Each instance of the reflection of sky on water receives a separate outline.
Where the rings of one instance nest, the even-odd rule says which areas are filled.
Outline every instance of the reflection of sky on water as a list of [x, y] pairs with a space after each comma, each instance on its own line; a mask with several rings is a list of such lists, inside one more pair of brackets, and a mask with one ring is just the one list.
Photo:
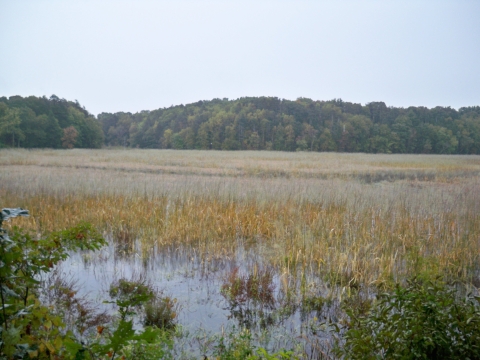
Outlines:
[[[69, 277], [78, 278], [81, 291], [100, 304], [106, 300], [110, 300], [108, 292], [111, 283], [121, 278], [132, 279], [143, 277], [165, 296], [176, 298], [181, 308], [178, 319], [183, 328], [192, 331], [200, 328], [212, 332], [217, 333], [230, 324], [228, 304], [220, 292], [223, 277], [232, 269], [237, 266], [246, 273], [255, 264], [261, 261], [260, 255], [252, 249], [248, 251], [241, 246], [237, 249], [235, 258], [203, 256], [204, 260], [200, 259], [193, 250], [182, 248], [173, 249], [171, 248], [160, 251], [152, 251], [148, 258], [143, 259], [137, 248], [125, 251], [115, 247], [110, 240], [110, 245], [97, 252], [73, 253], [61, 266], [61, 271]], [[275, 288], [278, 289], [278, 279], [275, 279], [276, 284]]]
[[[229, 308], [229, 304], [220, 292], [224, 280], [231, 271], [238, 267], [240, 274], [246, 275], [253, 272], [254, 266], [261, 267], [265, 263], [261, 254], [272, 249], [259, 242], [248, 243], [239, 240], [234, 255], [215, 256], [208, 253], [198, 256], [198, 251], [194, 248], [181, 247], [177, 248], [152, 249], [142, 258], [140, 243], [124, 248], [113, 245], [113, 240], [108, 236], [109, 245], [96, 252], [74, 252], [58, 269], [68, 279], [78, 279], [79, 295], [83, 295], [97, 303], [100, 309], [113, 310], [113, 305], [104, 303], [111, 300], [108, 293], [110, 284], [122, 278], [129, 280], [143, 278], [164, 296], [176, 298], [180, 306], [177, 323], [182, 327], [183, 340], [177, 339], [175, 347], [182, 351], [188, 348], [193, 356], [202, 355], [201, 348], [212, 341], [212, 335], [227, 332], [234, 327], [238, 329], [244, 326], [250, 327], [256, 345], [272, 350], [295, 348], [295, 344], [302, 343], [305, 349], [323, 348], [320, 343], [332, 340], [329, 334], [319, 329], [321, 321], [335, 315], [333, 310], [325, 307], [321, 313], [314, 311], [300, 312], [298, 283], [291, 288], [297, 297], [293, 300], [295, 304], [289, 311], [282, 287], [282, 277], [286, 275], [276, 271], [273, 277], [275, 303], [275, 309], [264, 309], [264, 315], [260, 315], [263, 308], [252, 308], [254, 312], [238, 314], [238, 308]], [[311, 284], [315, 284], [315, 292], [319, 295], [327, 290], [317, 277], [306, 274], [306, 281]], [[136, 319], [135, 323], [137, 328], [141, 327], [140, 319]], [[311, 331], [314, 326], [318, 331]]]

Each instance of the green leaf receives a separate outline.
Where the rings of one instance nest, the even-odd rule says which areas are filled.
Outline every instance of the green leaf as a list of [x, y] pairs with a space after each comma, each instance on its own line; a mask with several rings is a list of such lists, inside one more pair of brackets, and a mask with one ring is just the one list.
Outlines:
[[116, 352], [122, 347], [127, 344], [128, 341], [132, 340], [133, 336], [135, 335], [135, 331], [133, 329], [133, 324], [131, 320], [129, 321], [121, 321], [118, 327], [115, 331], [110, 337], [110, 342], [109, 346]]
[[151, 327], [146, 327], [143, 332], [135, 336], [135, 340], [143, 340], [147, 342], [148, 343], [154, 343], [162, 334], [162, 330], [153, 328]]
[[83, 346], [75, 341], [69, 338], [68, 338], [63, 341], [63, 345], [65, 349], [71, 357], [76, 356], [83, 348]]

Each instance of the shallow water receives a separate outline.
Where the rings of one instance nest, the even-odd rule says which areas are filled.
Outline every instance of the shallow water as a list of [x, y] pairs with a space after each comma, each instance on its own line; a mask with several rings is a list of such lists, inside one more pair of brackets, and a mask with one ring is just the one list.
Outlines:
[[[317, 311], [302, 311], [295, 303], [299, 299], [294, 299], [288, 303], [282, 289], [282, 273], [275, 271], [272, 280], [274, 291], [275, 306], [268, 308], [259, 306], [241, 309], [232, 307], [222, 294], [221, 289], [227, 275], [237, 268], [241, 274], [250, 274], [255, 266], [263, 266], [262, 247], [244, 243], [239, 239], [235, 255], [222, 257], [205, 255], [198, 257], [195, 249], [182, 247], [176, 248], [153, 249], [147, 254], [142, 255], [139, 245], [126, 249], [115, 245], [111, 237], [107, 237], [109, 245], [96, 252], [75, 252], [57, 269], [67, 278], [77, 279], [82, 295], [86, 295], [100, 307], [112, 312], [112, 305], [103, 303], [110, 300], [109, 292], [110, 284], [122, 278], [129, 280], [143, 279], [164, 296], [168, 296], [177, 300], [180, 310], [176, 319], [184, 334], [189, 334], [192, 339], [188, 342], [193, 354], [201, 354], [202, 343], [208, 343], [215, 334], [220, 334], [233, 328], [249, 327], [258, 345], [271, 350], [290, 348], [301, 342], [306, 348], [311, 341], [328, 341], [332, 338], [320, 330], [320, 321], [335, 315], [332, 309], [325, 309], [321, 313]], [[141, 320], [137, 318], [136, 327], [141, 328]]]

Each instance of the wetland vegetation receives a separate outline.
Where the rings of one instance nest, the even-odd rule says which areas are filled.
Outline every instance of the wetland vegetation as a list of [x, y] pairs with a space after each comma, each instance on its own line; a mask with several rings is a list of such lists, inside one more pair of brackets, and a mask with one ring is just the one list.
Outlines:
[[[140, 354], [179, 359], [201, 358], [304, 359], [354, 357], [348, 349], [361, 349], [369, 335], [353, 332], [359, 324], [367, 324], [372, 330], [388, 316], [374, 309], [408, 298], [401, 289], [409, 289], [422, 300], [441, 293], [447, 314], [438, 321], [446, 324], [455, 306], [447, 299], [468, 299], [465, 314], [471, 314], [451, 333], [476, 338], [470, 325], [477, 322], [478, 305], [474, 296], [480, 283], [480, 157], [476, 155], [406, 155], [315, 153], [244, 152], [104, 149], [40, 150], [4, 149], [0, 151], [0, 203], [2, 208], [22, 207], [29, 210], [30, 216], [2, 224], [9, 232], [17, 224], [33, 238], [44, 238], [86, 222], [106, 240], [105, 245], [93, 252], [72, 247], [68, 249], [68, 257], [48, 268], [48, 273], [42, 274], [39, 299], [59, 309], [74, 305], [79, 316], [63, 319], [73, 334], [85, 344], [97, 344], [87, 357], [107, 349], [101, 335], [114, 337], [121, 330], [133, 335], [127, 347], [103, 354], [109, 358], [139, 358]], [[401, 305], [389, 316], [398, 322], [398, 312], [419, 311], [414, 307]], [[386, 352], [371, 341], [369, 347], [385, 357]], [[154, 336], [163, 340], [152, 345], [146, 340], [159, 329]], [[367, 355], [357, 351], [358, 359]], [[476, 349], [478, 342], [473, 342], [470, 347]], [[393, 294], [385, 300], [384, 293]]]

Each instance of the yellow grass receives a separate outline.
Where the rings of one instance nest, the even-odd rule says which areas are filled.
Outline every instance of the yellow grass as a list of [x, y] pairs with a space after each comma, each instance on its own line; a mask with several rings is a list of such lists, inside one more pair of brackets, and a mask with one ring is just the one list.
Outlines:
[[38, 232], [49, 231], [70, 226], [81, 220], [90, 221], [120, 242], [140, 242], [142, 257], [165, 246], [187, 247], [198, 256], [205, 258], [233, 256], [240, 241], [245, 246], [253, 246], [273, 265], [288, 276], [303, 272], [313, 273], [330, 282], [342, 285], [365, 284], [384, 286], [413, 275], [440, 275], [478, 284], [480, 237], [480, 156], [377, 155], [317, 153], [239, 152], [140, 150], [0, 150], [0, 207], [27, 207], [33, 216], [15, 222]]

